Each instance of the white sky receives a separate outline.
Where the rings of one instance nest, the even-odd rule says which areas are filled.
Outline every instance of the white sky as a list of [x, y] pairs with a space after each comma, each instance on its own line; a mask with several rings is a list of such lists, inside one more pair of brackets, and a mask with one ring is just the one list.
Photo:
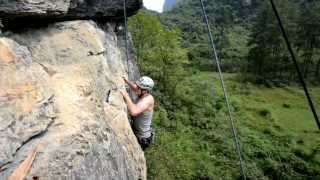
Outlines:
[[153, 10], [158, 12], [162, 12], [163, 7], [165, 0], [143, 0], [144, 6], [148, 9]]

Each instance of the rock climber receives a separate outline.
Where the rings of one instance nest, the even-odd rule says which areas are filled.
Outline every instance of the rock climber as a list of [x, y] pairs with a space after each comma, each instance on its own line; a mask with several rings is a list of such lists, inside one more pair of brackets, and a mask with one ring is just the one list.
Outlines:
[[138, 99], [136, 103], [133, 102], [129, 95], [126, 91], [120, 91], [127, 105], [129, 113], [133, 118], [133, 122], [132, 127], [135, 134], [139, 143], [144, 151], [152, 142], [153, 134], [151, 126], [154, 106], [155, 102], [154, 98], [151, 93], [154, 86], [154, 81], [150, 77], [144, 76], [134, 83], [124, 78], [125, 83], [129, 85], [133, 91], [137, 93]]

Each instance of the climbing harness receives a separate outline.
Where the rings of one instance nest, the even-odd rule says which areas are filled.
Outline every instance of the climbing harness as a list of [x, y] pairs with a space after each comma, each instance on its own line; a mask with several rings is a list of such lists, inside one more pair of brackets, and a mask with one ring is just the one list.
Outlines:
[[224, 94], [225, 101], [227, 106], [229, 119], [232, 131], [236, 152], [238, 156], [240, 165], [240, 169], [243, 179], [245, 180], [246, 178], [244, 166], [244, 162], [242, 158], [240, 146], [240, 143], [238, 139], [237, 131], [234, 124], [234, 120], [232, 115], [231, 108], [229, 101], [228, 94], [226, 89], [222, 72], [220, 65], [220, 61], [217, 53], [215, 44], [213, 38], [211, 30], [209, 23], [208, 17], [206, 12], [205, 7], [203, 0], [200, 0], [202, 11], [207, 28], [208, 33], [211, 45], [213, 50], [213, 54], [214, 54], [213, 60], [216, 64], [218, 69], [221, 86]]
[[306, 96], [310, 107], [317, 125], [319, 130], [320, 128], [320, 122], [319, 117], [317, 114], [314, 104], [310, 95], [309, 91], [298, 64], [290, 42], [286, 32], [279, 14], [275, 4], [273, 0], [270, 0], [271, 5], [278, 22], [279, 27], [280, 27], [282, 34], [287, 46], [289, 52], [291, 56], [293, 62], [295, 66], [296, 70], [298, 74], [299, 80], [301, 84], [303, 87], [304, 92]]

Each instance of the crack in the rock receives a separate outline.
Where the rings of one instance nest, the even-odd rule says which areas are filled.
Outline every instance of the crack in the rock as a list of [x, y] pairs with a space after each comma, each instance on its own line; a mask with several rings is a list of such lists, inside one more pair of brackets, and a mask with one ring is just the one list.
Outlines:
[[[19, 150], [31, 141], [37, 138], [43, 137], [44, 135], [48, 130], [54, 122], [54, 119], [56, 118], [51, 118], [51, 120], [47, 127], [42, 131], [30, 137], [26, 140], [22, 142], [20, 146], [18, 147], [13, 155], [13, 158], [11, 159], [15, 159], [16, 155], [18, 154]], [[5, 170], [7, 165], [12, 163], [15, 161], [9, 161], [7, 162], [1, 166], [0, 167], [0, 172], [4, 171]]]
[[[15, 153], [12, 155], [12, 159], [16, 159], [15, 158], [21, 148], [25, 146], [26, 144], [35, 139], [41, 137], [47, 132], [49, 128], [54, 122], [54, 118], [53, 117], [51, 121], [48, 125], [44, 130], [30, 137], [26, 140], [22, 142], [20, 146], [16, 149]], [[7, 165], [12, 163], [13, 161], [14, 163], [14, 160], [10, 160], [12, 161], [9, 161], [5, 163], [1, 166], [0, 167], [0, 172], [4, 171], [5, 170]]]
[[[50, 119], [50, 121], [47, 125], [44, 130], [42, 130], [39, 132], [31, 136], [26, 140], [21, 143], [21, 144], [15, 151], [12, 155], [12, 158], [13, 160], [11, 160], [5, 163], [0, 166], [0, 172], [1, 172], [7, 169], [6, 166], [14, 162], [14, 160], [19, 151], [22, 148], [27, 144], [33, 140], [37, 138], [43, 137], [45, 134], [55, 121], [53, 120], [57, 117], [47, 116], [43, 116]], [[47, 100], [43, 101], [40, 103], [38, 103], [42, 105], [40, 106], [47, 106], [49, 102], [51, 104], [54, 97], [54, 95], [51, 95]]]
[[17, 148], [15, 153], [14, 153], [13, 157], [15, 157], [19, 150], [28, 143], [33, 140], [37, 138], [43, 137], [44, 135], [48, 130], [54, 122], [54, 119], [56, 118], [51, 118], [51, 121], [50, 122], [44, 130], [28, 138], [27, 140], [23, 141], [19, 148]]
[[7, 169], [6, 165], [7, 167], [7, 165], [12, 163], [14, 161], [9, 161], [0, 166], [0, 172], [1, 172]]

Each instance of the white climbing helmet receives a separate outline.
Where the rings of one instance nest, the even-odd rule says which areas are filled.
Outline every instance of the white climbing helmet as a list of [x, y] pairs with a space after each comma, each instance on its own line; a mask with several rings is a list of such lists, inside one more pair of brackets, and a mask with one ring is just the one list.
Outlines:
[[150, 77], [144, 76], [142, 77], [137, 81], [136, 82], [137, 85], [142, 89], [148, 90], [150, 91], [152, 90], [154, 86], [154, 82]]

